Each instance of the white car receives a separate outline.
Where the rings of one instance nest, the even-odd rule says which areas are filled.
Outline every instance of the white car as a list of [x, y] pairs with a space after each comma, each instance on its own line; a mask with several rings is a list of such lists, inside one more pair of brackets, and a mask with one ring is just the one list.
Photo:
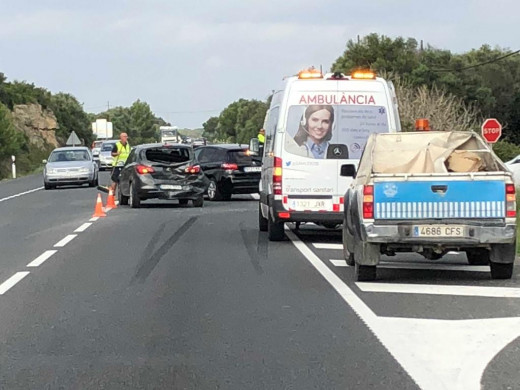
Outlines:
[[514, 158], [506, 162], [505, 163], [505, 164], [510, 170], [513, 174], [513, 179], [515, 183], [515, 186], [520, 186], [520, 155], [519, 155]]
[[44, 186], [46, 190], [54, 188], [61, 185], [76, 185], [89, 184], [90, 188], [98, 185], [98, 168], [97, 164], [93, 159], [91, 152], [88, 147], [63, 147], [54, 149], [47, 160], [42, 160], [45, 165], [43, 173]]

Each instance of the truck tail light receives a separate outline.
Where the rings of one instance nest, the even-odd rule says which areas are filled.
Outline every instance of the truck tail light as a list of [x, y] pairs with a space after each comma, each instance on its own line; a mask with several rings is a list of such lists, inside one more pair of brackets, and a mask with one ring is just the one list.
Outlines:
[[138, 174], [146, 174], [153, 173], [156, 171], [152, 168], [154, 167], [143, 165], [136, 165], [136, 167], [135, 168]]
[[282, 195], [282, 159], [278, 157], [274, 157], [273, 183], [273, 191], [274, 195]]
[[374, 203], [373, 186], [371, 185], [365, 185], [363, 188], [363, 218], [366, 219], [373, 219], [374, 217]]
[[513, 184], [506, 184], [505, 188], [506, 192], [506, 217], [509, 218], [515, 218], [516, 216], [516, 192], [515, 185]]

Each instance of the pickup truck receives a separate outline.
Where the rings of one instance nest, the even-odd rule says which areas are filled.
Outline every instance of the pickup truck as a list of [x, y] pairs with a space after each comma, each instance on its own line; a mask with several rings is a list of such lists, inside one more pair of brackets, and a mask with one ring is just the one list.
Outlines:
[[449, 251], [465, 251], [469, 265], [489, 265], [492, 279], [508, 279], [512, 277], [516, 245], [516, 208], [515, 187], [511, 173], [480, 136], [472, 131], [424, 131], [420, 132], [374, 134], [370, 136], [358, 166], [346, 164], [341, 167], [341, 175], [354, 178], [344, 197], [345, 211], [342, 231], [344, 257], [348, 264], [355, 267], [356, 280], [361, 281], [374, 280], [381, 254], [392, 256], [399, 252], [416, 252], [431, 260], [437, 260]]

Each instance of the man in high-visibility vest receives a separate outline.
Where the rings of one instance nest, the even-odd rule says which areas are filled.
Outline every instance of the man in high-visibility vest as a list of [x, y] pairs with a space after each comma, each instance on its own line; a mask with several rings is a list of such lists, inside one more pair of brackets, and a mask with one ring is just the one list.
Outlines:
[[111, 177], [112, 181], [111, 189], [115, 193], [116, 186], [119, 181], [119, 176], [122, 169], [130, 153], [131, 148], [128, 142], [128, 137], [127, 133], [120, 133], [120, 140], [113, 146], [111, 154], [113, 158], [113, 162], [112, 163], [113, 169]]
[[262, 127], [262, 129], [260, 129], [258, 135], [257, 134], [257, 138], [259, 141], [259, 155], [262, 156], [263, 156], [263, 152], [265, 141], [265, 131]]

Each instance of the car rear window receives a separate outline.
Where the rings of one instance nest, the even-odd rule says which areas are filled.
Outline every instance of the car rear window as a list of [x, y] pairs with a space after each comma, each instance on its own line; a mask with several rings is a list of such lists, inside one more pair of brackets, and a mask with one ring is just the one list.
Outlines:
[[228, 157], [228, 162], [231, 162], [241, 164], [250, 164], [252, 161], [252, 156], [250, 156], [247, 150], [237, 150], [233, 151], [230, 151], [227, 153]]
[[158, 148], [152, 148], [145, 150], [145, 155], [147, 160], [152, 162], [163, 163], [180, 163], [185, 162], [191, 160], [190, 150], [188, 148], [174, 147], [160, 147]]
[[114, 143], [105, 143], [103, 144], [102, 145], [101, 150], [104, 151], [111, 151], [113, 149]]

